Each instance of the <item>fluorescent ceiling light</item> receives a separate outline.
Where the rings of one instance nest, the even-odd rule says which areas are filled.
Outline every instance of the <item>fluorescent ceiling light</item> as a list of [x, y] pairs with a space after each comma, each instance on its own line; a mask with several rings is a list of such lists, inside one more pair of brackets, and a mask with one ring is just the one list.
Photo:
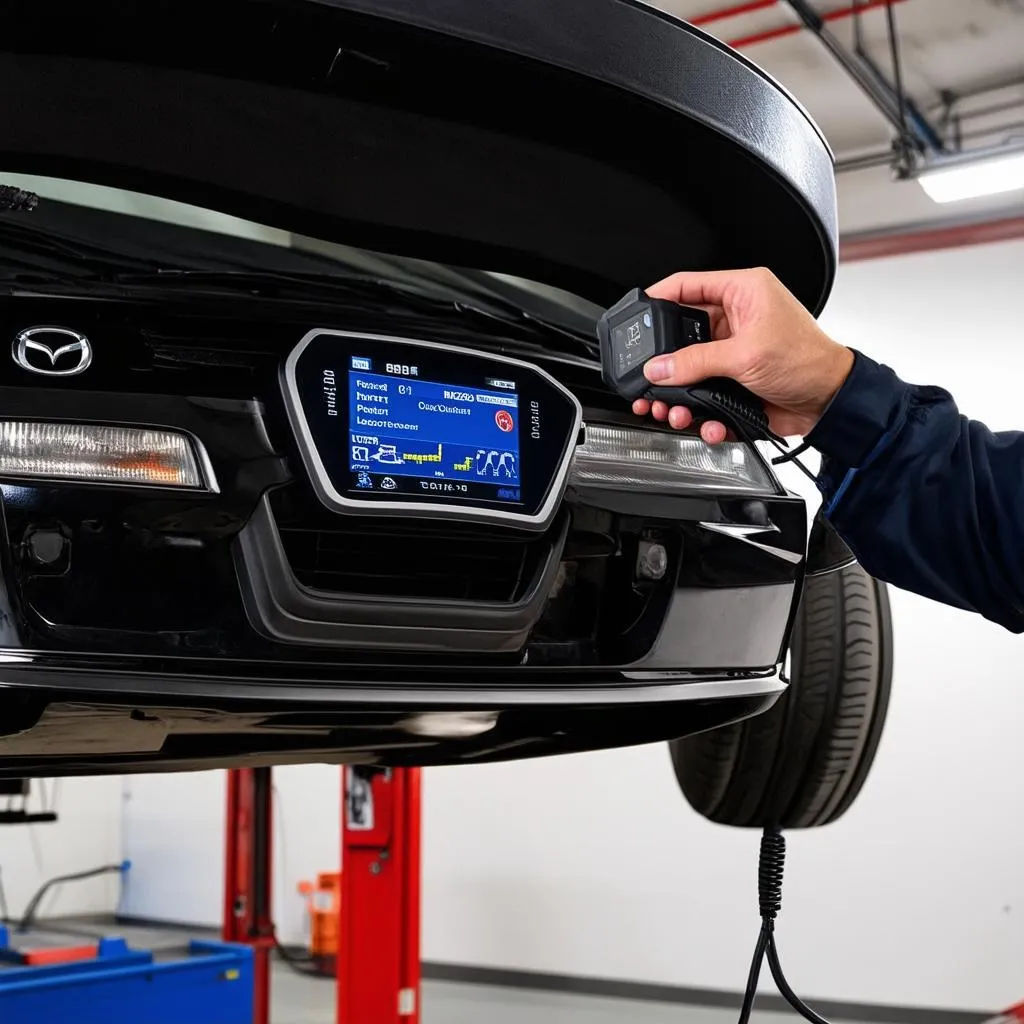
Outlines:
[[935, 202], [943, 203], [996, 194], [1024, 188], [1024, 150], [1015, 150], [967, 160], [937, 164], [920, 172], [916, 178], [924, 190]]

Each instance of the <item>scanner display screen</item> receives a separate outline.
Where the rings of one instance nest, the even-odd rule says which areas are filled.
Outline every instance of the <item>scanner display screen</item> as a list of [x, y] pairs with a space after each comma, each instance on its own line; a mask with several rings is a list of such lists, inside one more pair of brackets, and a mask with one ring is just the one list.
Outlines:
[[429, 342], [319, 329], [307, 333], [288, 357], [282, 370], [283, 395], [309, 479], [324, 504], [334, 511], [386, 515], [426, 515], [543, 530], [556, 513], [580, 433], [582, 410], [574, 395], [537, 365], [509, 357]]
[[432, 496], [477, 497], [518, 504], [521, 500], [520, 404], [516, 380], [484, 376], [479, 387], [425, 379], [418, 364], [392, 363], [369, 355], [352, 355], [348, 372], [348, 456], [351, 492], [380, 491]]
[[635, 316], [619, 324], [612, 329], [611, 336], [615, 360], [614, 372], [617, 377], [623, 377], [631, 370], [643, 364], [656, 354], [656, 339], [650, 310], [638, 310]]

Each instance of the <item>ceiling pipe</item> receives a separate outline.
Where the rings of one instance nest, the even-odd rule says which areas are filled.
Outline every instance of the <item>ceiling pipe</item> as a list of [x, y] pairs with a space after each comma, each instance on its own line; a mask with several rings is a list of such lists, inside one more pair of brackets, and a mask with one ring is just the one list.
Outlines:
[[[774, 7], [784, 1], [801, 22], [728, 40], [727, 45], [737, 50], [809, 30], [818, 38], [897, 132], [904, 145], [912, 141], [920, 151], [945, 154], [947, 148], [940, 134], [904, 91], [899, 63], [900, 55], [892, 7], [906, 0], [852, 0], [848, 6], [819, 13], [805, 0], [747, 0], [689, 18], [690, 24], [700, 27]], [[846, 262], [1020, 238], [1024, 238], [1024, 216], [911, 231], [864, 235], [843, 239], [840, 244], [840, 260]], [[888, 20], [889, 41], [897, 82], [895, 89], [863, 48], [858, 15], [884, 7]], [[894, 164], [895, 152], [888, 150], [865, 154], [838, 161], [835, 166], [836, 174]], [[827, 29], [827, 23], [856, 17], [855, 52], [850, 54]], [[1024, 84], [1024, 79], [1017, 78], [1004, 85]], [[973, 91], [978, 94], [990, 91], [990, 87]]]
[[[807, 26], [801, 23], [778, 27], [727, 41], [727, 45], [735, 49], [747, 48], [761, 43], [797, 34], [806, 30]], [[822, 14], [820, 19], [825, 23], [843, 20], [854, 15], [855, 11], [852, 5], [831, 10]], [[905, 0], [866, 0], [858, 6], [856, 13], [859, 14], [879, 8], [889, 7], [897, 3], [905, 2]]]
[[[976, 129], [970, 127], [973, 121], [1003, 113], [1010, 113], [1024, 110], [1024, 99], [989, 105], [969, 110], [958, 116], [967, 130], [961, 130], [960, 139], [965, 140], [1024, 133], [1024, 121], [1014, 120]], [[892, 147], [838, 157], [834, 168], [837, 174], [883, 166], [891, 166], [893, 159]], [[1024, 84], [1024, 80], [1016, 77], [1003, 81], [997, 81], [982, 88], [977, 88], [968, 93], [952, 95], [950, 101], [954, 103], [967, 96], [974, 98], [997, 94]]]
[[840, 262], [854, 262], [1020, 239], [1024, 239], [1024, 216], [1012, 216], [924, 228], [857, 235], [840, 240]]
[[[891, 148], [838, 159], [834, 166], [835, 174], [842, 174], [885, 166], [891, 166], [893, 162], [893, 154]], [[964, 140], [987, 138], [1004, 134], [1008, 137], [1017, 134], [1024, 135], [1024, 121], [1017, 121], [992, 127], [962, 132], [960, 137]]]
[[776, 6], [781, 0], [747, 0], [747, 1], [707, 12], [687, 19], [691, 25], [701, 27], [719, 21], [738, 17], [761, 10]]
[[[784, 0], [790, 8], [831, 54], [837, 63], [862, 90], [878, 111], [896, 131], [898, 140], [907, 146], [912, 146], [920, 152], [942, 153], [946, 151], [941, 137], [911, 100], [898, 94], [873, 63], [866, 59], [866, 54], [850, 53], [829, 30], [825, 20], [806, 0]], [[867, 4], [853, 4], [850, 9], [853, 15], [863, 12]], [[883, 6], [889, 8], [894, 0], [886, 0]], [[890, 32], [895, 28], [890, 20]]]

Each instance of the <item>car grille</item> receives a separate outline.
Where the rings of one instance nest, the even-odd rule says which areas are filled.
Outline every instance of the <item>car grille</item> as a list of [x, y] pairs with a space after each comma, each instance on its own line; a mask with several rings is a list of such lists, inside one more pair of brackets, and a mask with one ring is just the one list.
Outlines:
[[383, 521], [373, 518], [333, 516], [325, 522], [309, 502], [297, 501], [294, 487], [274, 494], [271, 504], [283, 548], [295, 579], [305, 587], [319, 591], [374, 596], [469, 601], [512, 602], [518, 599], [532, 580], [547, 548], [544, 541], [477, 527], [469, 530], [416, 521]]

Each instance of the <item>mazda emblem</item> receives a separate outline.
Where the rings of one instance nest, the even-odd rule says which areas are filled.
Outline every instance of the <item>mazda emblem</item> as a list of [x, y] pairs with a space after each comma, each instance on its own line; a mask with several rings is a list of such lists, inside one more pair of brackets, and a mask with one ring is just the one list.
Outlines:
[[[92, 363], [92, 350], [90, 342], [85, 336], [67, 328], [51, 326], [39, 326], [23, 330], [15, 338], [12, 349], [12, 357], [16, 364], [29, 372], [50, 376], [72, 376], [84, 372]], [[50, 336], [52, 343], [39, 339]]]

